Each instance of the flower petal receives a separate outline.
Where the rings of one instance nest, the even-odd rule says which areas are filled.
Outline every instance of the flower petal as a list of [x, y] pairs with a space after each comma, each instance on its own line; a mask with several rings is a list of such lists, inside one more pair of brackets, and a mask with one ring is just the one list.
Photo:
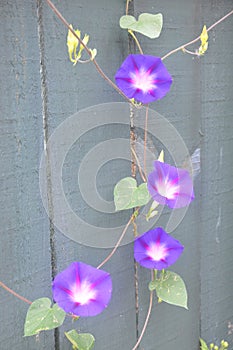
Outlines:
[[129, 55], [122, 64], [115, 76], [115, 78], [117, 85], [125, 94], [129, 98], [134, 98], [140, 102], [145, 103], [149, 103], [154, 101], [160, 99], [166, 95], [170, 88], [173, 79], [162, 62], [161, 58], [153, 56], [147, 55]]
[[158, 228], [151, 230], [136, 238], [134, 244], [134, 256], [136, 261], [141, 265], [147, 268], [161, 270], [168, 267], [176, 262], [179, 257], [183, 251], [184, 247], [180, 243], [171, 236], [166, 233], [162, 228]]
[[68, 268], [64, 270], [56, 276], [53, 282], [53, 297], [57, 304], [68, 313], [71, 313], [78, 316], [94, 316], [102, 312], [107, 306], [111, 298], [112, 286], [111, 278], [109, 273], [80, 262], [73, 262]]
[[179, 208], [187, 206], [194, 199], [193, 184], [192, 180], [187, 170], [177, 168], [165, 163], [154, 161], [154, 170], [148, 176], [148, 190], [154, 200], [163, 205], [167, 205], [171, 208]]

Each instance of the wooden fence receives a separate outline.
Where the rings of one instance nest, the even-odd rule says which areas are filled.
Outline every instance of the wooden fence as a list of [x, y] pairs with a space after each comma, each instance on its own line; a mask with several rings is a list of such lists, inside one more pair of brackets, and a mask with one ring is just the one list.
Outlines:
[[[39, 185], [39, 167], [44, 144], [55, 129], [71, 115], [89, 106], [124, 100], [97, 74], [92, 64], [73, 67], [67, 56], [66, 39], [67, 31], [44, 1], [2, 0], [0, 4], [1, 31], [0, 62], [1, 77], [0, 92], [1, 109], [0, 124], [0, 186], [1, 190], [0, 205], [1, 230], [0, 241], [0, 280], [20, 294], [31, 300], [46, 296], [51, 297], [51, 276], [66, 267], [72, 261], [81, 261], [97, 266], [111, 250], [86, 246], [70, 240], [50, 222], [42, 204]], [[189, 295], [189, 311], [162, 303], [154, 307], [149, 325], [140, 347], [146, 350], [199, 350], [199, 336], [210, 342], [225, 339], [230, 343], [229, 350], [233, 348], [233, 276], [232, 272], [233, 256], [233, 159], [232, 155], [233, 145], [233, 47], [232, 42], [233, 16], [210, 32], [208, 53], [199, 59], [180, 52], [167, 59], [166, 64], [174, 79], [172, 89], [166, 98], [151, 105], [178, 129], [190, 152], [199, 147], [201, 151], [201, 172], [195, 182], [196, 199], [190, 207], [184, 219], [174, 233], [185, 245], [185, 253], [173, 268], [185, 278]], [[136, 309], [133, 252], [133, 244], [127, 244], [120, 248], [105, 268], [112, 276], [114, 289], [111, 303], [104, 313], [94, 318], [85, 318], [72, 325], [68, 319], [59, 332], [43, 332], [37, 337], [23, 338], [23, 325], [28, 306], [0, 288], [0, 350], [71, 349], [70, 345], [64, 335], [64, 331], [74, 327], [81, 331], [94, 333], [96, 340], [95, 349], [128, 350], [132, 348], [143, 325], [148, 306], [149, 296], [148, 290], [149, 272], [142, 268], [138, 268], [138, 314]], [[118, 26], [119, 17], [125, 13], [125, 2], [121, 0], [55, 0], [56, 5], [68, 21], [90, 35], [90, 46], [98, 49], [97, 60], [111, 79], [129, 51], [127, 33]], [[137, 16], [140, 12], [164, 13], [164, 30], [158, 40], [141, 39], [145, 53], [160, 56], [199, 35], [203, 24], [210, 25], [232, 9], [232, 0], [183, 0], [145, 1], [133, 0], [131, 4], [131, 12]], [[121, 224], [128, 214], [101, 214], [89, 208], [82, 198], [78, 187], [77, 174], [78, 166], [87, 152], [99, 142], [116, 137], [127, 137], [126, 126], [111, 125], [111, 113], [108, 127], [96, 128], [88, 135], [78, 141], [65, 166], [63, 177], [64, 189], [73, 206], [74, 211], [79, 211], [84, 220], [100, 227], [112, 222], [113, 227]], [[108, 200], [112, 199], [113, 186], [119, 179], [130, 174], [130, 163], [118, 160], [105, 165], [105, 170], [98, 179], [99, 192]]]

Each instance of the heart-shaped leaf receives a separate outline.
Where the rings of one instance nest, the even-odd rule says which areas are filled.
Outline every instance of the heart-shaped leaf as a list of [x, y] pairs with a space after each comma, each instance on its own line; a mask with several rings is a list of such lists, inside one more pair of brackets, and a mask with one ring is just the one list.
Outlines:
[[51, 309], [51, 303], [50, 299], [46, 298], [41, 298], [34, 301], [30, 306], [28, 310], [25, 322], [24, 329], [24, 336], [31, 336], [37, 334], [43, 330], [50, 330], [60, 326], [63, 322], [65, 318], [66, 313], [56, 304], [54, 304]]
[[122, 179], [116, 184], [116, 185], [114, 189], [114, 201], [116, 209], [117, 210], [124, 210], [147, 204], [150, 199], [151, 198], [147, 188], [147, 184], [145, 183], [142, 184], [137, 187], [137, 183], [135, 179], [131, 177], [127, 177]]
[[133, 192], [133, 193], [130, 204], [130, 208], [140, 206], [142, 206], [148, 203], [150, 199], [151, 198], [147, 188], [147, 184], [145, 183], [143, 183], [137, 187]]
[[120, 20], [120, 27], [124, 29], [132, 30], [133, 31], [138, 32], [152, 39], [157, 38], [158, 38], [161, 32], [163, 24], [163, 17], [161, 13], [157, 14], [142, 13], [139, 16], [137, 21], [134, 16], [126, 15], [121, 17]]
[[167, 270], [163, 273], [161, 273], [160, 277], [151, 282], [150, 281], [149, 288], [151, 290], [156, 290], [156, 291], [158, 298], [170, 304], [186, 308], [187, 310], [187, 293], [185, 284], [181, 277], [177, 274], [173, 272]]
[[93, 335], [89, 333], [77, 333], [76, 330], [71, 330], [67, 332], [64, 333], [73, 346], [73, 349], [84, 350], [90, 350], [94, 347], [95, 339]]

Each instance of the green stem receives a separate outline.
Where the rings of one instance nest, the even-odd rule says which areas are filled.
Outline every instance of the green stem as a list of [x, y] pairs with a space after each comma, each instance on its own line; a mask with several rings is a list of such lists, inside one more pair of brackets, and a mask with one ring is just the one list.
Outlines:
[[132, 36], [135, 41], [138, 48], [140, 52], [140, 54], [144, 55], [143, 54], [143, 52], [139, 42], [136, 36], [132, 30], [128, 30], [128, 33]]

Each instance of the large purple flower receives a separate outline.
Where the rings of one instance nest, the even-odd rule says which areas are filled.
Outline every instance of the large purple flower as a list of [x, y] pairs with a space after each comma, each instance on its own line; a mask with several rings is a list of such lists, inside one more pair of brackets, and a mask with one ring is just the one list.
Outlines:
[[129, 99], [134, 98], [139, 101], [145, 104], [158, 100], [164, 97], [168, 92], [172, 83], [172, 78], [171, 76], [162, 62], [161, 58], [153, 56], [147, 55], [141, 55], [129, 55], [122, 64], [115, 76], [116, 84], [124, 93]]
[[167, 205], [171, 208], [179, 208], [187, 206], [194, 199], [193, 184], [192, 180], [187, 170], [177, 168], [165, 163], [154, 161], [154, 169], [148, 176], [148, 189], [153, 199], [159, 203], [163, 205]]
[[136, 238], [134, 244], [134, 256], [136, 261], [141, 265], [147, 268], [161, 270], [168, 267], [176, 262], [179, 257], [183, 251], [184, 247], [179, 242], [169, 235], [161, 228], [157, 228], [152, 230], [151, 230]]
[[107, 306], [111, 298], [112, 286], [111, 278], [109, 273], [103, 271], [81, 262], [73, 262], [68, 268], [64, 270], [55, 277], [52, 288], [53, 290], [53, 297], [57, 304], [68, 313], [79, 316], [94, 316], [102, 312]]

